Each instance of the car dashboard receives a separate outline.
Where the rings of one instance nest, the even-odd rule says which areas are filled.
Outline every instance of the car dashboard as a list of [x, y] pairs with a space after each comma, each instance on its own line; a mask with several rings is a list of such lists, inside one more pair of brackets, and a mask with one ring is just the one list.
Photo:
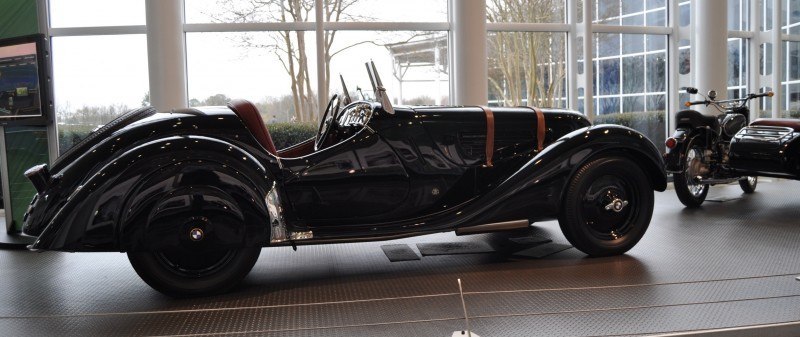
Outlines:
[[373, 105], [367, 102], [357, 102], [346, 106], [337, 119], [338, 129], [337, 139], [342, 140], [346, 139], [353, 135], [365, 127], [372, 116], [373, 112]]

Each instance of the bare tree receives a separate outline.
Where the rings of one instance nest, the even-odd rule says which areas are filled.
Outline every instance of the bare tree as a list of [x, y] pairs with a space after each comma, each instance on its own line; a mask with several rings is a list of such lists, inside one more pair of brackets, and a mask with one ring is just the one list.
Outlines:
[[[564, 34], [541, 32], [532, 33], [526, 32], [496, 32], [489, 38], [490, 70], [489, 79], [491, 91], [501, 99], [504, 105], [522, 105], [526, 99], [528, 105], [547, 106], [559, 106], [563, 95], [566, 75]], [[487, 14], [490, 22], [554, 22], [559, 15], [563, 16], [564, 0], [530, 0], [526, 1], [508, 0], [487, 0]]]
[[[309, 74], [309, 65], [314, 55], [309, 56], [307, 50], [308, 43], [315, 45], [314, 35], [307, 39], [306, 31], [298, 30], [296, 31], [281, 31], [276, 35], [272, 35], [265, 40], [254, 34], [241, 34], [239, 37], [241, 45], [249, 47], [262, 48], [276, 56], [291, 79], [291, 91], [295, 114], [298, 121], [311, 121], [318, 118], [319, 110]], [[218, 4], [223, 10], [223, 14], [213, 19], [218, 21], [233, 22], [306, 22], [315, 20], [314, 0], [218, 0]], [[336, 22], [353, 17], [346, 10], [360, 0], [323, 0], [324, 19], [329, 22]], [[323, 55], [325, 63], [325, 79], [322, 85], [323, 92], [318, 94], [327, 94], [330, 83], [330, 71], [328, 66], [333, 56], [350, 46], [337, 50], [332, 50], [337, 31], [325, 31], [323, 47]]]

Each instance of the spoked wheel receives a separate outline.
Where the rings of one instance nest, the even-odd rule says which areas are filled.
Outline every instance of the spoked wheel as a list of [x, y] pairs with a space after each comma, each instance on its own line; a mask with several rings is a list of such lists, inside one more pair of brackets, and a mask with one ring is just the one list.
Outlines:
[[758, 177], [756, 176], [748, 176], [744, 179], [739, 180], [739, 184], [744, 193], [748, 194], [753, 193], [754, 193], [758, 182]]
[[213, 238], [207, 242], [202, 242], [204, 233], [196, 228], [192, 228], [185, 240], [181, 240], [177, 247], [153, 252], [128, 252], [128, 258], [138, 275], [151, 287], [167, 295], [175, 297], [191, 297], [221, 293], [229, 290], [240, 282], [250, 271], [256, 262], [260, 253], [261, 247], [250, 247], [225, 249], [214, 246]]
[[648, 178], [635, 162], [629, 159], [620, 157], [610, 157], [593, 160], [581, 167], [569, 183], [559, 217], [559, 224], [565, 236], [573, 246], [591, 256], [606, 256], [622, 254], [631, 249], [643, 236], [651, 219], [654, 203], [653, 192]]
[[695, 144], [695, 137], [687, 143], [684, 166], [685, 168], [682, 173], [677, 173], [673, 174], [675, 190], [678, 197], [682, 204], [689, 208], [699, 207], [705, 201], [709, 188], [709, 184], [700, 184], [696, 182], [696, 177], [700, 176], [702, 167], [704, 163], [703, 156], [703, 149]]

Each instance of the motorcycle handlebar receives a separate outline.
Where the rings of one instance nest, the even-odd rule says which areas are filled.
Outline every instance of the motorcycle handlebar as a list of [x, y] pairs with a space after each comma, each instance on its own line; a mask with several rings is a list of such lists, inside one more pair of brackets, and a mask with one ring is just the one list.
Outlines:
[[707, 105], [708, 103], [709, 102], [704, 100], [702, 101], [689, 101], [685, 102], [685, 106], [688, 107], [692, 106], [693, 105], [703, 104]]
[[750, 97], [751, 98], [770, 97], [772, 97], [774, 96], [774, 92], [770, 91], [768, 92], [757, 94], [751, 94]]

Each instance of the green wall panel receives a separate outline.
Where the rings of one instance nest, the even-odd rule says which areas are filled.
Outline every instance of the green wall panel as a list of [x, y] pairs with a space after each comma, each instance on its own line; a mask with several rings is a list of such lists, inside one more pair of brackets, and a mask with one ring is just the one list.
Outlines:
[[13, 219], [11, 230], [16, 231], [21, 230], [23, 216], [32, 198], [36, 194], [36, 190], [23, 173], [28, 169], [36, 164], [48, 163], [48, 147], [46, 126], [21, 126], [17, 127], [7, 126], [5, 130], [5, 140], [8, 163], [10, 198], [5, 198], [5, 207], [11, 207]]
[[[4, 196], [4, 207], [11, 210], [13, 219], [6, 219], [10, 231], [21, 231], [22, 218], [32, 197], [36, 192], [33, 186], [23, 174], [26, 169], [37, 164], [49, 162], [48, 153], [48, 144], [46, 126], [30, 126], [20, 127], [6, 126], [4, 135], [6, 144], [6, 163], [0, 163], [6, 165], [8, 169], [7, 181], [9, 185], [9, 196]], [[8, 38], [39, 33], [37, 4], [36, 0], [0, 0], [0, 38]]]
[[35, 0], [0, 0], [0, 38], [5, 38], [28, 35], [39, 33], [37, 13], [37, 5]]

